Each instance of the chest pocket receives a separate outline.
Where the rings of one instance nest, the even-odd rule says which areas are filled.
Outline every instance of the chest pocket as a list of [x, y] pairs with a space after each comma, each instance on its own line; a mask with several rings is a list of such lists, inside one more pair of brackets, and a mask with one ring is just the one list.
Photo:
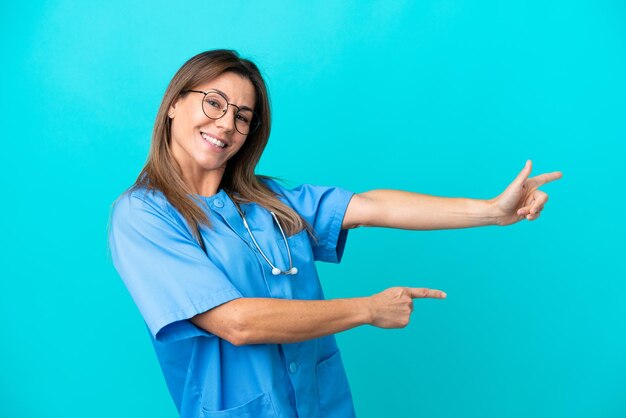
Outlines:
[[[298, 260], [298, 262], [305, 262], [309, 260], [310, 243], [308, 237], [308, 232], [304, 229], [293, 235], [287, 237], [287, 242], [293, 261]], [[288, 254], [284, 239], [282, 237], [276, 240], [276, 245], [284, 259], [288, 262]]]

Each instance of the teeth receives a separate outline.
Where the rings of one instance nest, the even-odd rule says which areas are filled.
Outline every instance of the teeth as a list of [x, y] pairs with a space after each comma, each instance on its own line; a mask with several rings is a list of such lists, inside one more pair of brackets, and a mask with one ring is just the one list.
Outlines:
[[227, 145], [226, 144], [204, 133], [202, 133], [202, 135], [203, 139], [204, 139], [219, 147], [223, 148]]

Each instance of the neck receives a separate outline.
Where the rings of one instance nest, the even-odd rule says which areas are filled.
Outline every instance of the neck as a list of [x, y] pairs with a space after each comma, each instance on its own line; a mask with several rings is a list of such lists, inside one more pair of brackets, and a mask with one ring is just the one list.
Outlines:
[[208, 172], [187, 173], [183, 173], [183, 177], [185, 182], [190, 188], [193, 193], [199, 195], [207, 197], [215, 195], [218, 191], [224, 172], [224, 167], [216, 170], [212, 170]]

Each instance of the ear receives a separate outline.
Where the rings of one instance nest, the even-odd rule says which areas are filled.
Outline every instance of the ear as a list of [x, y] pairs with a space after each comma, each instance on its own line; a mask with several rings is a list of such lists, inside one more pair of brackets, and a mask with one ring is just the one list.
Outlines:
[[172, 120], [175, 116], [177, 106], [180, 99], [180, 96], [179, 96], [170, 107], [168, 111], [168, 117]]

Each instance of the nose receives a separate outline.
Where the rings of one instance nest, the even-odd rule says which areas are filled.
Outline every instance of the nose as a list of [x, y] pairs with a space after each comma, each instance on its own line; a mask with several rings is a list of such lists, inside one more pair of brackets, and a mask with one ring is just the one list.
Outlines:
[[232, 114], [230, 111], [231, 105], [229, 105], [225, 114], [220, 118], [215, 121], [217, 126], [221, 128], [226, 132], [230, 133], [234, 131], [235, 127], [235, 116], [238, 109], [234, 108]]

